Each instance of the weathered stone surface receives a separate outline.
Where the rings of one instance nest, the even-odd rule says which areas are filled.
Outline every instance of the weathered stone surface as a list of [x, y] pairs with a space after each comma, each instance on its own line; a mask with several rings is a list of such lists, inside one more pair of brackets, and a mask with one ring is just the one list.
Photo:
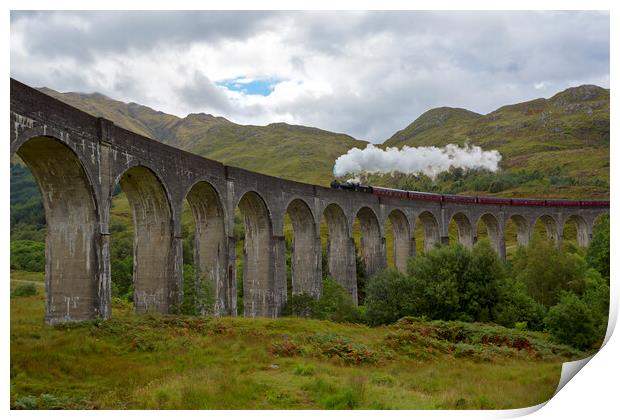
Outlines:
[[292, 220], [294, 235], [292, 292], [319, 295], [321, 291], [321, 249], [319, 231], [321, 219], [326, 218], [329, 234], [327, 249], [329, 274], [357, 300], [355, 249], [352, 233], [354, 219], [359, 218], [362, 233], [362, 253], [367, 271], [372, 274], [386, 267], [384, 225], [389, 218], [395, 231], [395, 267], [404, 271], [407, 258], [416, 252], [413, 234], [418, 220], [424, 227], [424, 249], [448, 241], [448, 225], [453, 218], [459, 228], [459, 240], [467, 246], [474, 246], [478, 221], [486, 224], [492, 246], [505, 258], [505, 226], [510, 219], [517, 225], [518, 243], [527, 244], [537, 220], [543, 221], [550, 238], [562, 240], [564, 223], [571, 218], [577, 221], [579, 245], [586, 246], [590, 240], [594, 220], [606, 208], [501, 206], [403, 200], [358, 192], [337, 190], [280, 179], [232, 167], [179, 150], [120, 128], [109, 121], [91, 116], [12, 79], [10, 123], [11, 155], [18, 154], [31, 169], [43, 195], [48, 229], [46, 252], [46, 321], [52, 323], [110, 317], [109, 211], [115, 186], [119, 183], [128, 197], [134, 220], [134, 282], [137, 312], [169, 312], [183, 300], [181, 213], [184, 200], [188, 201], [196, 224], [195, 255], [197, 277], [214, 288], [216, 313], [223, 315], [237, 315], [234, 222], [235, 208], [240, 208], [245, 221], [244, 278], [244, 315], [277, 317], [281, 312], [287, 297], [285, 244], [283, 230], [285, 214]]

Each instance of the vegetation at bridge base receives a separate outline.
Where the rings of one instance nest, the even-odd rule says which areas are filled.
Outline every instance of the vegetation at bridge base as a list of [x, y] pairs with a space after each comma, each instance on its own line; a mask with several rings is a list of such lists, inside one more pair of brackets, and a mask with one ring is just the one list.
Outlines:
[[[559, 248], [545, 240], [535, 238], [529, 247], [516, 249], [507, 265], [500, 263], [486, 241], [480, 241], [472, 253], [459, 246], [441, 247], [419, 255], [410, 261], [408, 273], [404, 276], [394, 271], [386, 271], [368, 280], [363, 271], [363, 260], [357, 255], [359, 299], [361, 306], [355, 307], [340, 286], [329, 278], [324, 279], [323, 297], [317, 303], [308, 296], [291, 296], [285, 313], [298, 316], [342, 322], [366, 322], [371, 325], [391, 323], [406, 315], [425, 316], [429, 319], [441, 319], [492, 322], [512, 328], [516, 326], [538, 331], [545, 328], [545, 316], [548, 310], [559, 303], [560, 291], [572, 291], [578, 299], [586, 302], [594, 323], [591, 346], [597, 348], [605, 334], [609, 297], [609, 216], [602, 216], [596, 223], [591, 245], [584, 251], [566, 242]], [[131, 212], [120, 193], [115, 202], [115, 210], [111, 222], [111, 235], [112, 292], [115, 297], [131, 303], [133, 295], [133, 232], [131, 228]], [[185, 314], [204, 314], [204, 302], [197, 306], [197, 300], [208, 300], [209, 293], [196, 289], [193, 262], [193, 230], [185, 230], [184, 252], [185, 300], [179, 311]], [[11, 267], [15, 270], [42, 272], [44, 268], [44, 243], [26, 240], [11, 242]], [[567, 337], [574, 331], [565, 323], [550, 323], [547, 328], [559, 341], [575, 344]], [[243, 258], [237, 258], [238, 313], [243, 313]], [[240, 228], [237, 254], [243, 254], [243, 232]], [[328, 274], [326, 256], [323, 255], [323, 273]], [[562, 305], [555, 312], [569, 309]], [[290, 251], [287, 260], [290, 272]]]
[[586, 255], [586, 259], [589, 265], [600, 273], [605, 279], [609, 281], [610, 275], [610, 223], [609, 214], [599, 217], [599, 222], [594, 225], [593, 230], [593, 236]]
[[518, 322], [526, 322], [530, 329], [540, 330], [545, 309], [528, 295], [523, 284], [508, 277], [507, 269], [497, 257], [487, 241], [480, 241], [471, 251], [458, 244], [444, 247], [437, 247], [410, 260], [406, 274], [393, 271], [386, 271], [372, 278], [369, 285], [366, 312], [367, 321], [372, 325], [392, 323], [405, 316], [418, 316], [436, 320], [457, 320], [471, 322], [492, 322], [512, 328]]
[[534, 299], [548, 307], [555, 305], [559, 300], [559, 292], [563, 290], [570, 290], [576, 293], [583, 293], [588, 267], [584, 258], [577, 252], [571, 252], [565, 248], [559, 248], [551, 241], [534, 238], [530, 245], [519, 249], [512, 261], [512, 269], [515, 279], [522, 282], [526, 285], [528, 292]]
[[293, 295], [284, 310], [284, 315], [292, 315], [304, 318], [309, 318], [339, 322], [359, 323], [364, 321], [365, 317], [361, 306], [355, 306], [350, 296], [343, 287], [330, 277], [326, 276], [323, 280], [323, 285], [321, 296], [317, 299], [310, 295], [306, 294]]
[[[609, 288], [608, 267], [601, 267], [600, 261], [609, 261], [609, 217], [601, 217], [597, 222], [591, 247], [583, 251], [568, 245], [558, 247], [549, 241], [536, 238], [528, 247], [519, 249], [510, 264], [502, 263], [486, 241], [479, 241], [471, 252], [459, 244], [435, 248], [410, 260], [406, 274], [391, 270], [385, 271], [371, 278], [367, 290], [365, 319], [371, 325], [390, 324], [405, 316], [417, 316], [435, 320], [453, 320], [483, 322], [492, 322], [506, 327], [549, 332], [557, 341], [584, 350], [594, 350], [600, 347], [606, 332], [609, 308]], [[594, 262], [594, 267], [587, 263]]]
[[183, 300], [178, 308], [174, 308], [173, 312], [188, 315], [213, 315], [215, 312], [215, 306], [216, 302], [215, 291], [211, 281], [208, 277], [204, 276], [197, 277], [194, 266], [186, 263], [183, 268], [183, 275], [184, 279], [183, 288]]

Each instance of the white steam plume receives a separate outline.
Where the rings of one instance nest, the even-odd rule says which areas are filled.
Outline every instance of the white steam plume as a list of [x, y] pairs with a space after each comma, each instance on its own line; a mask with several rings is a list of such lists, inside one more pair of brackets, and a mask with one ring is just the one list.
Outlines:
[[409, 174], [418, 174], [422, 173], [434, 179], [438, 174], [447, 170], [451, 167], [459, 167], [465, 169], [472, 169], [483, 168], [494, 172], [498, 169], [498, 165], [502, 157], [498, 150], [484, 151], [478, 146], [472, 146], [466, 145], [462, 147], [450, 143], [444, 147], [413, 147], [405, 146], [401, 149], [394, 147], [384, 150], [369, 144], [365, 149], [353, 148], [336, 159], [333, 171], [334, 175], [338, 177], [347, 174], [374, 173], [390, 173], [397, 172]]

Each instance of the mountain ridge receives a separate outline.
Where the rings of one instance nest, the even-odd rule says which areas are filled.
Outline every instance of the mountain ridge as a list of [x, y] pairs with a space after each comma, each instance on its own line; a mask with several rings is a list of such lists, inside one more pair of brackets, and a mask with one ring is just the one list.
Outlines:
[[[576, 179], [578, 183], [592, 178], [603, 184], [609, 181], [609, 90], [595, 85], [582, 85], [565, 89], [548, 98], [538, 98], [523, 102], [502, 106], [486, 114], [480, 114], [463, 108], [441, 107], [429, 109], [377, 147], [428, 146], [440, 147], [450, 143], [477, 145], [486, 150], [495, 149], [502, 153], [501, 170], [510, 172], [519, 170], [558, 173]], [[241, 125], [222, 117], [200, 112], [190, 113], [184, 118], [162, 112], [140, 104], [118, 101], [100, 93], [61, 93], [48, 88], [40, 88], [42, 92], [92, 114], [109, 119], [120, 126], [175, 147], [228, 164], [267, 174], [304, 182], [327, 185], [332, 178], [334, 160], [353, 147], [363, 148], [369, 143], [342, 133], [334, 133], [320, 128], [276, 122], [265, 125]], [[387, 175], [375, 181], [387, 186], [396, 186]], [[594, 196], [608, 195], [608, 191], [602, 187], [591, 192]]]
[[368, 142], [356, 139], [346, 134], [330, 132], [319, 128], [278, 122], [262, 126], [237, 124], [223, 117], [199, 112], [190, 113], [184, 118], [162, 112], [140, 104], [118, 101], [99, 93], [86, 94], [73, 92], [63, 93], [47, 88], [38, 88], [42, 92], [98, 117], [103, 117], [122, 127], [180, 149], [227, 164], [267, 174], [304, 182], [326, 185], [332, 178], [332, 167], [335, 159], [353, 147], [364, 147]]

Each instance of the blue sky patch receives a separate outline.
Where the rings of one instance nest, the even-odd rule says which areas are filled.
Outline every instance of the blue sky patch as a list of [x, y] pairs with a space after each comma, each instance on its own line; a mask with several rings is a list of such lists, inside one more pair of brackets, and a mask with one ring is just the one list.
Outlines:
[[243, 77], [238, 77], [233, 79], [227, 79], [216, 81], [216, 85], [227, 88], [229, 90], [243, 93], [247, 95], [252, 95], [269, 96], [274, 89], [276, 85], [280, 80], [270, 78], [266, 79], [254, 79]]

